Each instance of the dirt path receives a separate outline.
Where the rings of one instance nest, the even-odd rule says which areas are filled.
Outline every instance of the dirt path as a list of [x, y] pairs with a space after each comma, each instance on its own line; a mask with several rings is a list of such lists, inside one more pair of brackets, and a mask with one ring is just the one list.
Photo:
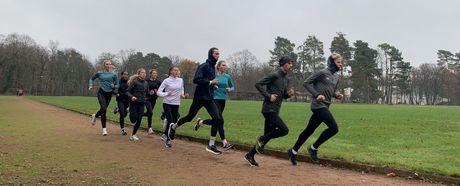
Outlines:
[[140, 142], [130, 142], [127, 136], [120, 136], [118, 125], [108, 124], [109, 135], [105, 137], [100, 135], [100, 120], [95, 126], [91, 126], [88, 117], [75, 113], [24, 98], [6, 97], [0, 97], [0, 185], [7, 184], [81, 184], [114, 184], [118, 185], [133, 184], [160, 185], [412, 185], [417, 184], [428, 185], [429, 183], [355, 172], [348, 170], [339, 170], [301, 162], [298, 166], [291, 166], [287, 160], [264, 156], [256, 156], [261, 167], [250, 167], [243, 158], [244, 152], [229, 150], [217, 156], [205, 151], [205, 145], [186, 141], [175, 140], [172, 148], [165, 148], [160, 139], [159, 135], [147, 135], [145, 131], [139, 131]]

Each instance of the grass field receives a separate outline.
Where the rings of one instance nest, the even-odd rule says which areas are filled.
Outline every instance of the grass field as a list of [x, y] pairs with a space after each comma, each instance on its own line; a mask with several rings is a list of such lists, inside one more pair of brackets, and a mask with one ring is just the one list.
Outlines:
[[[320, 157], [343, 159], [349, 161], [435, 173], [453, 176], [460, 176], [460, 107], [446, 106], [371, 105], [348, 104], [334, 104], [331, 109], [339, 125], [339, 133], [332, 139], [321, 146], [319, 153]], [[263, 132], [263, 117], [260, 113], [262, 102], [254, 101], [228, 101], [224, 114], [226, 135], [230, 142], [250, 145], [254, 143], [255, 137]], [[288, 136], [273, 140], [268, 144], [268, 148], [283, 151], [292, 146], [300, 133], [305, 127], [311, 112], [307, 103], [290, 103], [283, 103], [281, 116], [290, 129]], [[93, 113], [98, 110], [97, 97], [44, 97], [29, 97], [32, 99], [87, 113]], [[197, 132], [193, 130], [193, 124], [189, 123], [178, 129], [179, 134], [208, 139], [210, 126], [205, 126]], [[162, 124], [159, 117], [163, 107], [159, 99], [154, 112], [154, 128], [160, 129]], [[306, 153], [306, 146], [314, 141], [325, 128], [323, 124], [306, 143], [301, 149], [301, 153]], [[183, 100], [179, 111], [183, 117], [187, 113], [191, 100]], [[108, 118], [117, 121], [118, 116], [112, 113], [115, 103], [114, 98], [109, 107]], [[207, 114], [203, 108], [197, 117], [208, 118]], [[146, 127], [146, 118], [142, 124]]]

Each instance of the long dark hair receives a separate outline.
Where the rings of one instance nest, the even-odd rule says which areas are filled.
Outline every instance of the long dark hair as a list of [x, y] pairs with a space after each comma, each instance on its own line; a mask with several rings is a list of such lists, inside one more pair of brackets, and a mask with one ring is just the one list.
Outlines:
[[169, 76], [171, 76], [171, 72], [174, 68], [178, 68], [179, 70], [179, 67], [177, 66], [172, 66], [169, 68], [168, 75]]

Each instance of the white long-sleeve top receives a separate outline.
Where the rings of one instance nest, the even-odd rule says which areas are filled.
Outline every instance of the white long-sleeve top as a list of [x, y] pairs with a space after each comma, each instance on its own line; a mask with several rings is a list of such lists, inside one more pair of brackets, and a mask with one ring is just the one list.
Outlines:
[[[170, 76], [162, 82], [157, 92], [157, 96], [163, 97], [163, 103], [169, 104], [172, 105], [180, 105], [181, 96], [184, 94], [184, 88], [183, 79], [178, 77], [172, 77]], [[168, 97], [168, 92], [172, 92], [173, 93], [169, 96]]]

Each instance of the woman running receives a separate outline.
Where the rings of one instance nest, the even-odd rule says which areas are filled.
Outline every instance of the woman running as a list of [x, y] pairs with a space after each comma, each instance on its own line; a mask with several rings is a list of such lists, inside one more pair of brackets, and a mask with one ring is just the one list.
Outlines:
[[188, 115], [182, 118], [175, 124], [171, 124], [169, 128], [169, 132], [168, 136], [173, 141], [175, 133], [177, 127], [182, 125], [187, 122], [190, 122], [197, 114], [199, 110], [203, 107], [205, 107], [208, 113], [212, 118], [211, 137], [205, 151], [207, 151], [217, 155], [222, 153], [215, 145], [215, 141], [217, 133], [218, 126], [223, 125], [224, 121], [221, 115], [218, 107], [213, 100], [213, 87], [219, 82], [215, 77], [215, 66], [218, 60], [220, 53], [217, 48], [211, 48], [208, 52], [208, 58], [205, 63], [202, 64], [197, 67], [193, 81], [197, 85], [194, 93], [194, 97], [191, 105], [189, 111]]
[[148, 87], [147, 99], [145, 103], [145, 104], [147, 111], [143, 116], [147, 116], [148, 120], [148, 134], [152, 134], [154, 133], [152, 127], [152, 120], [153, 110], [156, 104], [156, 101], [158, 97], [156, 93], [161, 84], [161, 81], [157, 79], [157, 72], [154, 68], [149, 71], [149, 79], [146, 80], [149, 86]]
[[141, 68], [137, 70], [137, 74], [130, 77], [128, 81], [128, 86], [127, 94], [130, 100], [131, 100], [129, 108], [130, 121], [135, 124], [133, 128], [132, 134], [129, 140], [136, 141], [140, 140], [136, 134], [141, 124], [143, 113], [144, 115], [144, 109], [146, 97], [148, 89], [148, 84], [145, 80], [146, 74], [145, 69]]
[[297, 165], [296, 158], [297, 154], [300, 148], [321, 123], [323, 122], [329, 127], [322, 132], [320, 136], [316, 141], [316, 142], [308, 147], [308, 152], [312, 161], [314, 162], [318, 162], [317, 151], [320, 145], [338, 133], [338, 127], [336, 122], [329, 109], [330, 104], [333, 97], [337, 99], [342, 99], [343, 95], [338, 92], [335, 92], [337, 87], [339, 77], [337, 73], [342, 67], [342, 58], [340, 54], [334, 53], [328, 58], [327, 63], [328, 67], [315, 73], [306, 79], [303, 86], [311, 93], [314, 98], [311, 103], [311, 109], [313, 113], [306, 128], [299, 136], [294, 146], [287, 151], [289, 159], [293, 165]]
[[[225, 61], [222, 60], [217, 63], [216, 67], [217, 71], [216, 78], [218, 81], [214, 90], [214, 101], [219, 108], [221, 115], [223, 115], [223, 110], [224, 112], [227, 97], [227, 93], [233, 92], [235, 89], [234, 84], [230, 75], [226, 73], [225, 73], [227, 69], [227, 65]], [[233, 145], [227, 142], [226, 138], [223, 124], [218, 127], [218, 132], [221, 138], [224, 150], [232, 149]], [[195, 130], [198, 130], [200, 126], [204, 124], [207, 125], [212, 125], [212, 120], [210, 119], [203, 120], [199, 118], [198, 118], [196, 123], [195, 126]]]
[[184, 89], [183, 79], [179, 77], [179, 68], [174, 66], [169, 69], [169, 77], [162, 82], [157, 92], [157, 95], [163, 97], [163, 105], [164, 113], [166, 118], [164, 119], [168, 122], [164, 128], [164, 132], [161, 137], [166, 147], [172, 147], [171, 141], [168, 135], [170, 125], [177, 122], [178, 117], [179, 113], [178, 111], [181, 99], [185, 98]]
[[89, 90], [92, 90], [93, 86], [93, 82], [95, 79], [99, 79], [99, 89], [97, 95], [98, 100], [100, 107], [99, 111], [91, 116], [92, 117], [91, 122], [92, 125], [95, 125], [97, 117], [101, 116], [102, 131], [102, 135], [105, 136], [107, 135], [106, 122], [106, 115], [108, 106], [111, 100], [114, 89], [117, 89], [119, 85], [117, 75], [116, 73], [110, 71], [112, 64], [112, 60], [103, 60], [103, 70], [96, 73], [89, 81]]
[[116, 95], [117, 107], [117, 111], [120, 115], [119, 120], [121, 131], [120, 135], [127, 135], [127, 133], [124, 127], [124, 118], [127, 116], [128, 112], [129, 102], [130, 102], [129, 98], [127, 94], [128, 85], [128, 81], [129, 75], [127, 71], [123, 71], [120, 73], [121, 77], [119, 81], [119, 86], [118, 91]]

